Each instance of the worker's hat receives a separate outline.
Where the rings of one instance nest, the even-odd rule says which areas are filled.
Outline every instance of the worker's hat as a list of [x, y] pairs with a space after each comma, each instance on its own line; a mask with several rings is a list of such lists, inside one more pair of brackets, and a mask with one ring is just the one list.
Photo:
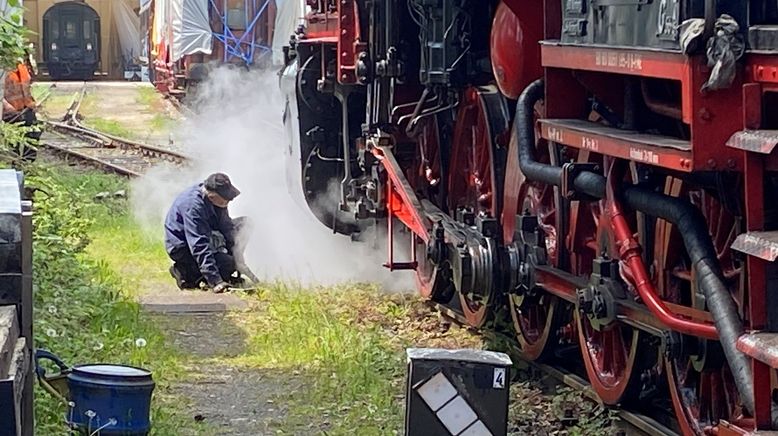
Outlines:
[[227, 175], [223, 173], [215, 173], [208, 176], [204, 183], [205, 189], [209, 191], [214, 192], [226, 200], [231, 201], [241, 193], [231, 182], [231, 181]]

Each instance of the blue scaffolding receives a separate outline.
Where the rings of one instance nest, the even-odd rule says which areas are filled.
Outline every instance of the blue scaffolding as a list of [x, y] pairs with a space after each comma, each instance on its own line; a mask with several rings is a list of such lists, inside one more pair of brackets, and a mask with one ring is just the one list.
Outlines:
[[[251, 66], [272, 51], [271, 47], [257, 42], [257, 27], [260, 20], [266, 16], [270, 2], [275, 0], [263, 0], [262, 6], [258, 8], [259, 0], [244, 0], [245, 30], [240, 30], [244, 33], [239, 37], [234, 34], [229, 24], [229, 11], [226, 0], [221, 0], [222, 5], [221, 13], [216, 0], [210, 0], [211, 16], [217, 16], [221, 19], [222, 27], [221, 31], [213, 31], [214, 37], [223, 44], [224, 48], [223, 62], [227, 63], [237, 58], [244, 62], [246, 66]], [[253, 11], [253, 16], [250, 16], [251, 11]], [[272, 22], [267, 24], [272, 27]]]

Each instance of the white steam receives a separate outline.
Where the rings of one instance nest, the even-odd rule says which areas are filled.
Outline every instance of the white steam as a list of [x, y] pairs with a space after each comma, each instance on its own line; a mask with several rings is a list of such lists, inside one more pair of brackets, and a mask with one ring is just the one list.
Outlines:
[[[231, 217], [248, 216], [253, 222], [253, 231], [246, 250], [246, 262], [261, 279], [293, 281], [306, 285], [328, 285], [346, 282], [377, 282], [390, 290], [410, 290], [414, 287], [410, 272], [390, 272], [381, 265], [387, 260], [385, 230], [376, 228], [373, 243], [353, 242], [347, 236], [335, 235], [315, 218], [303, 200], [299, 176], [286, 170], [299, 164], [299, 157], [291, 153], [289, 136], [282, 121], [285, 103], [280, 91], [278, 75], [268, 72], [250, 72], [234, 69], [220, 68], [202, 85], [195, 103], [197, 115], [185, 121], [176, 136], [186, 154], [197, 160], [189, 169], [158, 167], [134, 183], [132, 200], [136, 216], [141, 222], [158, 229], [176, 195], [188, 187], [201, 181], [211, 172], [225, 172], [242, 192], [230, 206]], [[407, 250], [396, 250], [396, 261], [408, 261]], [[407, 245], [408, 235], [404, 235], [395, 244]], [[291, 121], [296, 124], [296, 114], [290, 114]]]

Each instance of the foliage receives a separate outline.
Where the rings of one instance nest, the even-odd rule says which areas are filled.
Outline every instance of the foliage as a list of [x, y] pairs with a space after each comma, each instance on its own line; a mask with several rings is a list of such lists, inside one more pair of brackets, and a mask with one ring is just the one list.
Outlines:
[[38, 146], [37, 141], [26, 136], [29, 132], [37, 131], [41, 128], [37, 126], [25, 126], [20, 124], [0, 122], [0, 160], [8, 162], [14, 162], [18, 168], [20, 163], [22, 154], [24, 147], [28, 147], [33, 148]]
[[5, 17], [0, 17], [0, 68], [7, 70], [12, 69], [26, 56], [25, 28], [19, 24], [23, 21], [21, 15], [23, 11], [19, 0], [7, 0], [7, 7], [12, 9], [13, 13], [9, 16]]
[[[34, 271], [36, 348], [51, 350], [69, 364], [97, 362], [130, 364], [153, 370], [157, 387], [153, 407], [154, 433], [161, 435], [176, 434], [181, 422], [171, 413], [176, 409], [160, 399], [166, 398], [170, 377], [179, 371], [174, 355], [164, 345], [162, 336], [156, 327], [142, 317], [137, 304], [125, 297], [121, 291], [121, 280], [103, 263], [90, 260], [83, 252], [90, 241], [88, 234], [94, 223], [127, 208], [121, 199], [109, 199], [102, 203], [95, 203], [92, 199], [97, 192], [116, 190], [125, 186], [117, 177], [35, 164], [27, 169], [27, 185], [36, 187], [34, 221]], [[63, 421], [67, 407], [39, 389], [36, 398], [36, 434], [64, 434]]]
[[575, 436], [607, 436], [615, 433], [614, 425], [618, 419], [617, 412], [587, 398], [580, 392], [565, 386], [559, 388], [553, 393], [550, 401], [544, 390], [537, 382], [526, 381], [513, 384], [511, 388], [510, 424], [509, 435], [516, 435], [534, 434], [538, 436], [554, 435]]

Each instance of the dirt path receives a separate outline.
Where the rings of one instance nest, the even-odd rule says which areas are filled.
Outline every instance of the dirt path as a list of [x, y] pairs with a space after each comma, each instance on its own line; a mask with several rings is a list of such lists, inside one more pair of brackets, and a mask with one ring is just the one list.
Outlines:
[[171, 394], [190, 399], [193, 404], [191, 419], [204, 422], [219, 435], [266, 435], [275, 434], [275, 426], [284, 420], [285, 410], [279, 399], [291, 390], [299, 390], [299, 381], [287, 374], [265, 370], [241, 368], [224, 364], [220, 359], [238, 356], [245, 351], [245, 332], [232, 322], [229, 315], [222, 313], [206, 313], [208, 314], [151, 315], [165, 333], [169, 343], [182, 353], [187, 355], [187, 381], [173, 384]]

